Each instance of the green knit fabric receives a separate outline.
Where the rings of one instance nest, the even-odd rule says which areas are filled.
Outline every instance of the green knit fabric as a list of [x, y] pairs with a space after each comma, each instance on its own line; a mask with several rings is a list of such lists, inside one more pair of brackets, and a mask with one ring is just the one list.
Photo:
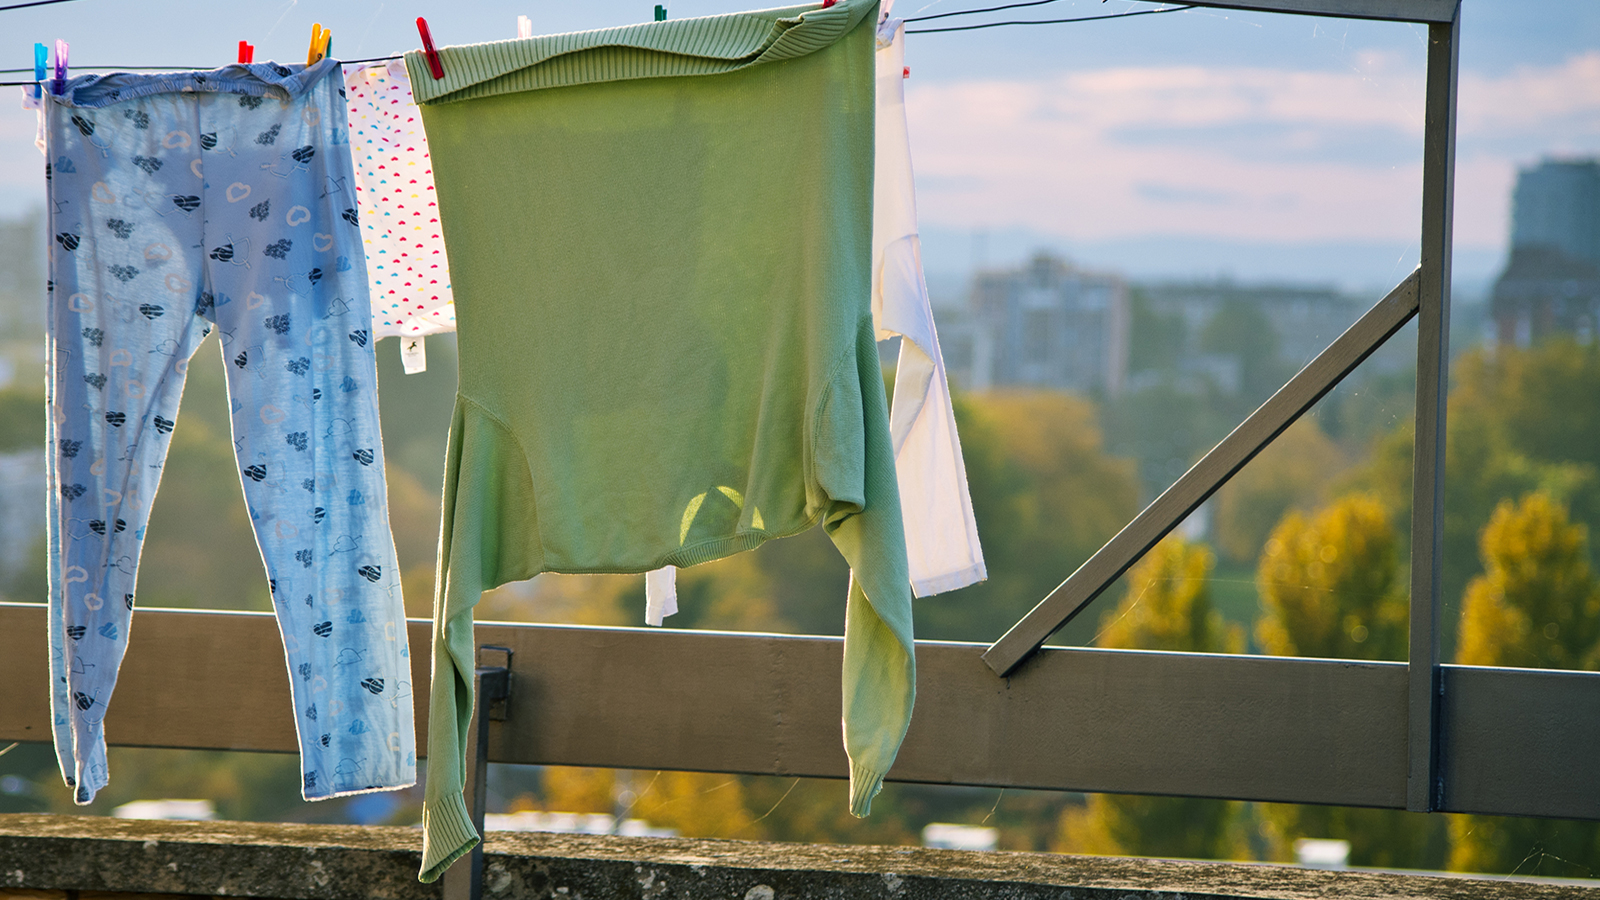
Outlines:
[[434, 87], [417, 55], [407, 57], [428, 134], [456, 302], [460, 385], [449, 445], [436, 601], [422, 880], [432, 880], [477, 841], [462, 798], [465, 738], [472, 707], [472, 610], [484, 589], [544, 572], [639, 572], [711, 561], [822, 524], [853, 569], [846, 604], [842, 710], [852, 812], [865, 816], [906, 732], [915, 692], [910, 589], [891, 444], [869, 301], [874, 109], [874, 2], [846, 0], [827, 10], [793, 8], [442, 51], [449, 83]]
[[593, 31], [439, 48], [445, 78], [433, 80], [421, 50], [405, 55], [415, 100], [420, 104], [480, 98], [537, 89], [635, 79], [727, 73], [753, 65], [797, 58], [830, 47], [864, 18], [877, 5], [856, 0], [822, 10], [813, 4], [717, 16], [633, 25]]

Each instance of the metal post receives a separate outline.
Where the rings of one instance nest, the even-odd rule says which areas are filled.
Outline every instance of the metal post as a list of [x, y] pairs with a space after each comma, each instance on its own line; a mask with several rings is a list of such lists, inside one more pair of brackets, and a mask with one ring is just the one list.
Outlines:
[[1441, 679], [1439, 639], [1440, 575], [1442, 566], [1449, 316], [1452, 249], [1453, 187], [1458, 71], [1459, 3], [1451, 23], [1429, 25], [1423, 172], [1423, 201], [1411, 554], [1410, 616], [1408, 692], [1408, 758], [1407, 809], [1432, 812], [1443, 807], [1440, 737]]
[[[480, 663], [475, 670], [476, 703], [474, 713], [475, 727], [468, 728], [468, 745], [466, 749], [466, 796], [474, 827], [482, 838], [469, 854], [461, 858], [445, 872], [442, 880], [444, 900], [481, 900], [483, 893], [483, 865], [488, 764], [489, 722], [504, 719], [510, 688], [511, 650], [504, 647], [484, 646], [479, 648]], [[501, 666], [483, 666], [480, 659], [486, 650], [505, 654], [505, 664]]]

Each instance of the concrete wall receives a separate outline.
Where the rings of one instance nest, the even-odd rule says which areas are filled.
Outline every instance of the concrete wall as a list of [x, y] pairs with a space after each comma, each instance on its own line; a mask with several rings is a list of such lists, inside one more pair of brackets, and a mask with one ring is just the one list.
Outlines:
[[[1224, 898], [1488, 900], [1600, 900], [1600, 887], [1524, 881], [1325, 871], [1276, 866], [1079, 857], [1046, 854], [495, 832], [487, 845], [485, 897], [575, 900], [722, 898], [726, 900], [834, 900], [1220, 900]], [[441, 897], [440, 887], [416, 882], [421, 832], [410, 828], [145, 821], [70, 816], [0, 815], [0, 900], [11, 897], [89, 900], [109, 891], [126, 900], [129, 894], [339, 900]]]

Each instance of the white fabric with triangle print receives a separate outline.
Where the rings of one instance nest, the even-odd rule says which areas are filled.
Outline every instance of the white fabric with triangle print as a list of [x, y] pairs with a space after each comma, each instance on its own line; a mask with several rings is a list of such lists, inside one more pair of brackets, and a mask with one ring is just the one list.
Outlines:
[[409, 375], [426, 369], [422, 339], [427, 335], [455, 331], [455, 318], [446, 253], [440, 226], [428, 147], [403, 60], [344, 69], [346, 96], [349, 107], [350, 141], [372, 300], [372, 338], [401, 337], [404, 368]]

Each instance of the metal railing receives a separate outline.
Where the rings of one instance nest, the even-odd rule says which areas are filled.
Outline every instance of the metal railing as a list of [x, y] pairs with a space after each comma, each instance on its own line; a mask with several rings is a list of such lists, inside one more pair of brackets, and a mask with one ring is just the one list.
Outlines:
[[[1459, 0], [1195, 0], [1200, 6], [1424, 23], [1429, 27], [1420, 266], [993, 645], [919, 641], [918, 707], [890, 781], [1136, 793], [1455, 812], [1600, 819], [1600, 781], [1591, 774], [1590, 751], [1600, 744], [1600, 673], [1449, 666], [1440, 664], [1438, 623]], [[1408, 663], [1042, 647], [1046, 638], [1079, 613], [1210, 495], [1414, 316], [1419, 320]], [[837, 638], [480, 623], [475, 634], [483, 650], [503, 653], [504, 663], [479, 668], [478, 723], [469, 740], [469, 787], [481, 830], [486, 763], [501, 762], [845, 778], [849, 770], [839, 737], [841, 641]], [[114, 745], [295, 752], [297, 747], [275, 622], [269, 614], [139, 610], [106, 733]], [[43, 607], [0, 603], [0, 741], [50, 740]], [[481, 852], [447, 873], [446, 896], [478, 896]], [[415, 653], [410, 689], [427, 684], [429, 659]], [[409, 623], [412, 647], [430, 647], [429, 622]], [[417, 706], [419, 745], [426, 747], [427, 708]]]

